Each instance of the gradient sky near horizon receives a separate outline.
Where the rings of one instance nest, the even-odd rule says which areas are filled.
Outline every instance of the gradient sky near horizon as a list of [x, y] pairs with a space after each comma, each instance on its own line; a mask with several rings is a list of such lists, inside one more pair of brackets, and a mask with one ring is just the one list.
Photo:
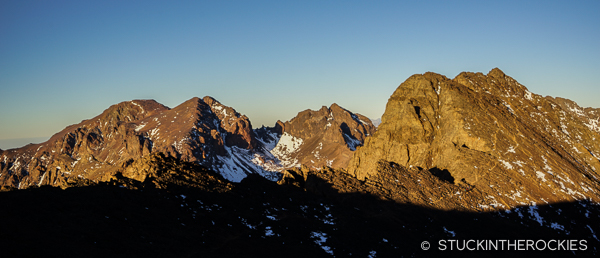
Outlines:
[[[600, 1], [126, 1], [8, 1], [0, 0], [0, 139], [48, 137], [69, 125], [94, 117], [114, 103], [135, 99], [153, 99], [172, 108], [195, 96], [210, 96], [248, 116], [254, 127], [271, 126], [278, 120], [287, 121], [300, 111], [337, 103], [345, 108], [372, 118], [381, 117], [387, 101], [397, 86], [412, 74], [432, 71], [452, 78], [463, 71], [484, 72], [498, 67], [537, 94], [570, 98], [585, 107], [600, 108], [600, 14]], [[0, 148], [16, 147], [4, 144]]]

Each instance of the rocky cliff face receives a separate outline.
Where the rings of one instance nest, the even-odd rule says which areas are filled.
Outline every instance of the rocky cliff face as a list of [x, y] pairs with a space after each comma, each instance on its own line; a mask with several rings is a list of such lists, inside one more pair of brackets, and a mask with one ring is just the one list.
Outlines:
[[[586, 199], [600, 201], [600, 159], [600, 135], [594, 121], [596, 110], [585, 111], [571, 102], [558, 101], [531, 93], [522, 85], [498, 69], [494, 69], [486, 75], [479, 73], [462, 73], [453, 79], [433, 73], [412, 76], [399, 86], [389, 99], [381, 124], [375, 134], [367, 139], [364, 146], [356, 151], [348, 167], [348, 173], [362, 180], [382, 182], [381, 175], [395, 166], [402, 167], [406, 175], [429, 173], [441, 183], [441, 188], [461, 186], [465, 189], [448, 191], [433, 191], [425, 195], [416, 202], [428, 206], [437, 206], [433, 203], [443, 203], [445, 207], [474, 210], [507, 208], [529, 205]], [[415, 183], [405, 178], [398, 178], [398, 183], [404, 185]]]
[[304, 110], [291, 120], [284, 123], [278, 122], [278, 125], [282, 132], [279, 140], [270, 152], [280, 160], [283, 167], [288, 168], [296, 167], [303, 165], [316, 169], [326, 166], [337, 168], [345, 168], [357, 147], [362, 145], [366, 138], [375, 132], [375, 128], [369, 119], [362, 115], [353, 113], [334, 103], [328, 108], [324, 106], [318, 110]]

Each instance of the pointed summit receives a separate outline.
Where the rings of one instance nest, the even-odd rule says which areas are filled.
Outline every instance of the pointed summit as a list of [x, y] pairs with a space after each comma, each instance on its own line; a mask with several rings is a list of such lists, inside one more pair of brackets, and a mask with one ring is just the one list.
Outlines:
[[354, 150], [365, 142], [366, 137], [374, 133], [375, 129], [370, 120], [364, 116], [350, 112], [334, 102], [330, 107], [323, 106], [318, 110], [306, 110], [301, 112], [294, 118], [278, 127], [283, 129], [283, 133], [279, 142], [271, 152], [282, 161], [283, 167], [295, 167], [301, 164], [317, 169], [325, 166], [329, 166], [335, 168], [345, 168]]
[[503, 78], [506, 76], [504, 72], [498, 68], [494, 68], [486, 75], [490, 77], [502, 79]]

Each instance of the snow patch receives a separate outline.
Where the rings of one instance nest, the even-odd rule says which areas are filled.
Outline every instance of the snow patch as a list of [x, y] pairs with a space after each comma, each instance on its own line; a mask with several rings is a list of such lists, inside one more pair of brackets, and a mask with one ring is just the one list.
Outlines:
[[512, 153], [516, 153], [515, 150], [516, 149], [512, 146], [511, 145], [507, 151], [508, 152]]
[[525, 91], [524, 97], [529, 100], [532, 101], [533, 101], [533, 99], [532, 95], [533, 95], [530, 91], [526, 90]]
[[265, 227], [265, 236], [269, 237], [271, 236], [275, 236], [275, 235], [273, 231], [270, 226], [266, 226], [268, 227]]
[[367, 123], [359, 118], [357, 115], [350, 113], [350, 114], [353, 119], [354, 120], [360, 124], [367, 125]]
[[323, 147], [323, 143], [321, 142], [319, 142], [319, 145], [310, 153], [314, 154], [314, 157], [320, 160], [321, 159], [320, 152], [321, 151]]
[[[263, 163], [260, 162], [260, 155], [255, 156], [257, 153], [250, 150], [242, 149], [235, 146], [230, 147], [226, 146], [227, 155], [223, 156], [217, 155], [218, 162], [213, 165], [213, 169], [220, 172], [223, 177], [232, 182], [240, 182], [249, 174], [256, 173], [272, 181], [277, 181], [279, 177], [278, 173], [282, 168], [273, 162]], [[267, 160], [271, 157], [265, 156]]]
[[533, 219], [537, 221], [540, 225], [543, 225], [544, 221], [542, 217], [539, 214], [537, 210], [537, 206], [535, 202], [533, 202], [532, 205], [529, 206], [528, 209], [529, 214], [533, 217]]
[[375, 258], [377, 253], [375, 250], [373, 250], [369, 252], [368, 258]]
[[551, 223], [550, 227], [553, 229], [558, 230], [564, 231], [564, 226], [561, 225], [557, 223]]
[[324, 244], [327, 240], [327, 234], [322, 232], [311, 232], [311, 237], [315, 243], [321, 247], [324, 251], [331, 255], [333, 255], [334, 254], [332, 248], [328, 246], [325, 246]]
[[362, 146], [362, 142], [350, 135], [343, 133], [343, 136], [347, 145], [351, 151], [356, 151], [357, 147]]
[[285, 167], [299, 167], [300, 165], [297, 159], [291, 156], [296, 153], [300, 148], [303, 144], [303, 140], [301, 138], [297, 138], [293, 136], [286, 132], [284, 132], [277, 144], [270, 152], [273, 155], [280, 160], [280, 164]]
[[585, 116], [585, 114], [582, 108], [580, 107], [576, 107], [578, 106], [571, 107], [567, 106], [570, 111], [578, 115], [579, 116]]
[[503, 166], [507, 169], [513, 169], [513, 166], [508, 162], [501, 159], [498, 160], [503, 164]]
[[159, 129], [158, 128], [154, 128], [150, 131], [149, 132], [150, 137], [158, 136], [159, 132]]
[[536, 171], [536, 176], [544, 182], [546, 182], [545, 175], [544, 173], [540, 171]]
[[145, 111], [143, 107], [137, 103], [133, 101], [130, 101], [130, 103], [131, 103], [136, 106], [137, 106], [141, 109], [141, 113], [145, 113]]
[[255, 230], [256, 228], [256, 226], [252, 225], [249, 223], [248, 223], [246, 219], [239, 217], [241, 221], [241, 223], [248, 227], [250, 229]]
[[38, 186], [38, 187], [42, 185], [40, 184], [42, 184], [45, 177], [47, 173], [47, 171], [45, 171], [40, 180], [37, 186]]
[[597, 239], [595, 240], [600, 241], [595, 234], [595, 233], [592, 228], [588, 225], [586, 225], [591, 232], [594, 239]]
[[600, 118], [596, 119], [589, 119], [588, 121], [589, 123], [584, 122], [584, 126], [585, 124], [589, 129], [593, 131], [600, 132]]
[[255, 138], [258, 140], [263, 144], [264, 148], [266, 151], [270, 151], [274, 149], [276, 146], [280, 138], [277, 133], [271, 132], [267, 132], [267, 139], [262, 139], [259, 137]]
[[327, 166], [331, 167], [335, 159], [335, 158], [331, 160], [327, 160], [326, 163]]
[[183, 138], [178, 141], [174, 141], [172, 145], [179, 153], [182, 153], [183, 146], [184, 142], [188, 140], [188, 139], [189, 138], [185, 137]]
[[451, 230], [446, 229], [446, 227], [443, 227], [443, 230], [447, 233], [451, 235], [451, 237], [455, 237], [456, 235], [454, 231], [449, 231]]
[[141, 124], [137, 126], [136, 125], [135, 131], [137, 132], [144, 128], [146, 125], [147, 124], [142, 124], [144, 123]]

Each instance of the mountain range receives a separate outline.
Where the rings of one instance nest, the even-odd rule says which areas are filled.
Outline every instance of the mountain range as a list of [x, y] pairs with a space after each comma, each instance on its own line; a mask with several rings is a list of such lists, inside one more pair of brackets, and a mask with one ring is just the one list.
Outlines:
[[96, 117], [68, 127], [51, 137], [47, 142], [0, 152], [0, 185], [20, 189], [35, 185], [40, 186], [44, 185], [61, 186], [74, 177], [89, 179], [97, 182], [109, 180], [122, 166], [151, 153], [162, 153], [185, 161], [194, 162], [219, 172], [227, 179], [233, 182], [239, 182], [249, 174], [256, 173], [275, 181], [282, 170], [305, 164], [313, 168], [319, 168], [326, 165], [335, 168], [344, 168], [350, 160], [352, 153], [375, 129], [370, 120], [362, 115], [353, 113], [334, 104], [330, 108], [324, 107], [317, 111], [306, 110], [290, 121], [284, 123], [279, 120], [273, 128], [266, 127], [254, 129], [246, 116], [210, 97], [191, 99], [171, 109], [153, 100], [134, 100], [113, 105]]
[[[25, 250], [31, 238], [40, 244], [40, 249], [29, 249], [24, 253], [35, 256], [46, 250], [56, 255], [66, 248], [65, 240], [80, 244], [68, 254], [79, 257], [92, 249], [99, 256], [113, 255], [186, 256], [352, 256], [371, 257], [444, 255], [449, 256], [482, 256], [490, 253], [441, 250], [439, 239], [527, 239], [531, 240], [578, 239], [576, 246], [560, 252], [530, 251], [525, 254], [566, 255], [595, 255], [600, 244], [598, 237], [600, 212], [600, 109], [583, 108], [568, 99], [538, 96], [496, 67], [487, 74], [464, 72], [452, 79], [430, 72], [411, 76], [392, 93], [380, 122], [335, 105], [315, 110], [304, 110], [288, 122], [277, 121], [273, 127], [253, 128], [248, 117], [210, 97], [193, 98], [171, 109], [153, 100], [134, 100], [113, 105], [98, 116], [67, 127], [46, 142], [0, 152], [0, 198], [8, 210], [0, 219], [7, 222], [1, 243], [12, 243], [5, 250]], [[432, 251], [421, 247], [425, 240], [431, 241]]]

